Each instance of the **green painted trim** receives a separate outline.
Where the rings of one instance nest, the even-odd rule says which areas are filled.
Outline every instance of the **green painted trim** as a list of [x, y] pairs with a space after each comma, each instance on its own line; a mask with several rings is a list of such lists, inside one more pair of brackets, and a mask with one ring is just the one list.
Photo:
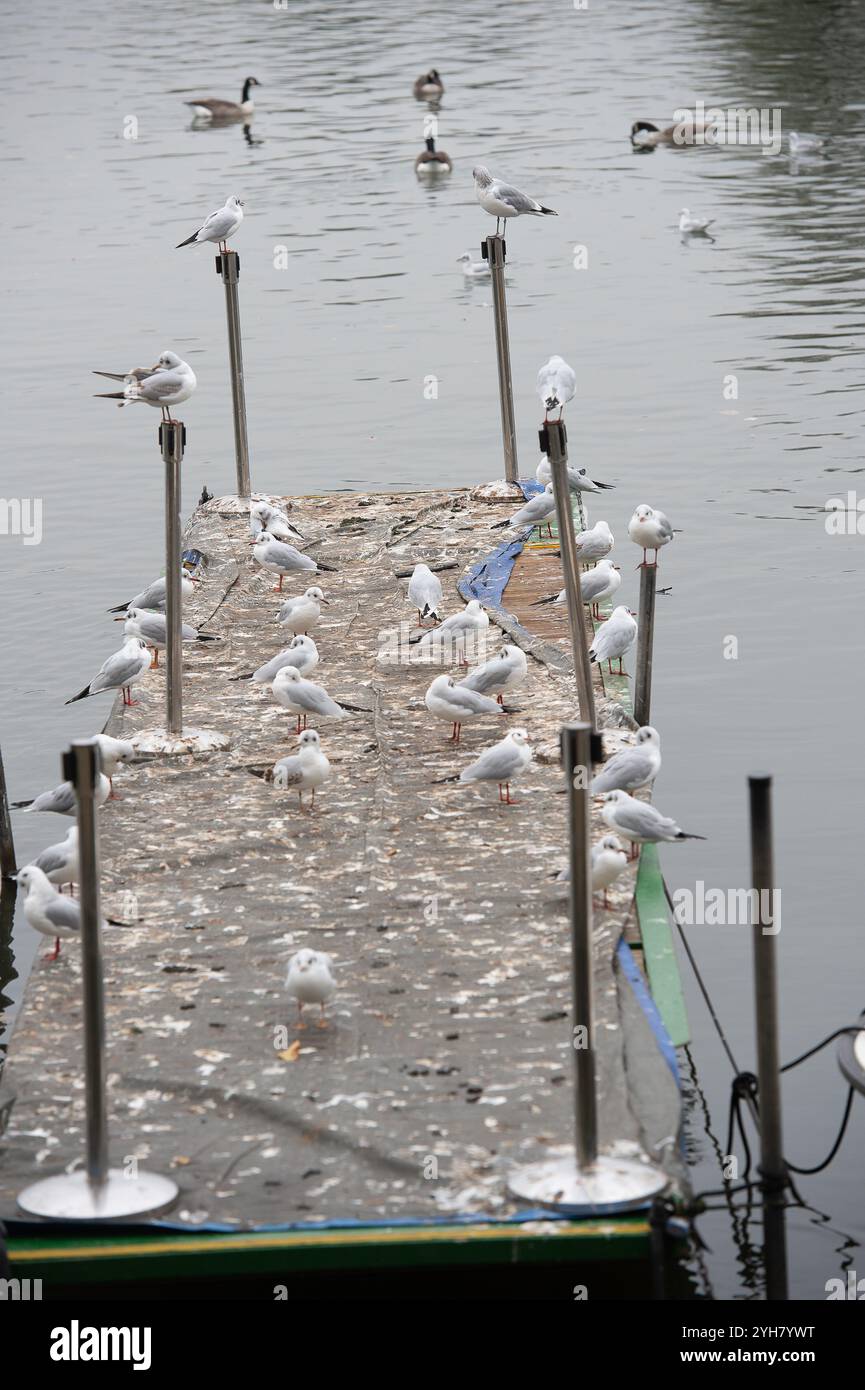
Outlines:
[[296, 1271], [506, 1265], [595, 1260], [614, 1261], [648, 1257], [649, 1225], [643, 1216], [572, 1222], [524, 1223], [506, 1225], [337, 1229], [275, 1233], [195, 1234], [166, 1233], [82, 1239], [73, 1237], [9, 1238], [8, 1247], [13, 1278], [42, 1278], [45, 1282], [100, 1283], [104, 1281], [278, 1273]]
[[656, 845], [642, 845], [636, 888], [636, 904], [646, 968], [652, 994], [674, 1047], [690, 1042], [690, 1032], [661, 870]]

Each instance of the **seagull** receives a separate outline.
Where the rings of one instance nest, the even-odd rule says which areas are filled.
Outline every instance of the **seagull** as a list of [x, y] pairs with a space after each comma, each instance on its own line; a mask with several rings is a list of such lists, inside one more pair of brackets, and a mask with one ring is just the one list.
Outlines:
[[315, 573], [319, 570], [333, 570], [332, 566], [317, 562], [294, 547], [276, 539], [268, 531], [261, 531], [254, 543], [253, 558], [264, 568], [279, 574], [278, 584], [274, 586], [274, 591], [281, 592], [284, 575], [301, 572]]
[[473, 170], [476, 198], [483, 209], [497, 218], [496, 235], [499, 235], [499, 223], [509, 218], [524, 215], [558, 215], [555, 211], [544, 206], [518, 189], [494, 177], [485, 166], [476, 166]]
[[72, 885], [78, 881], [79, 873], [78, 838], [78, 826], [72, 825], [64, 840], [48, 847], [40, 853], [33, 862], [33, 866], [39, 869], [46, 877], [50, 883], [61, 888], [66, 884], [70, 885], [70, 893], [74, 892]]
[[789, 152], [794, 155], [798, 154], [819, 153], [825, 146], [825, 140], [813, 133], [802, 133], [790, 130], [788, 137]]
[[637, 634], [637, 625], [631, 612], [624, 606], [617, 606], [603, 625], [596, 631], [589, 650], [590, 663], [607, 661], [609, 671], [612, 675], [612, 660], [617, 659], [619, 663], [619, 670], [617, 674], [623, 675], [622, 658], [635, 642]]
[[110, 393], [94, 393], [96, 398], [117, 400], [120, 407], [133, 403], [142, 402], [161, 409], [164, 421], [171, 422], [170, 407], [184, 402], [190, 398], [197, 386], [197, 380], [191, 367], [172, 351], [164, 351], [152, 373], [143, 377], [126, 377], [123, 391]]
[[[12, 803], [13, 809], [19, 809], [25, 812], [51, 812], [75, 817], [77, 813], [77, 800], [73, 783], [67, 780], [50, 791], [45, 792], [33, 799]], [[103, 805], [109, 797], [110, 789], [109, 778], [100, 771], [94, 791], [94, 800], [97, 807]]]
[[[620, 568], [605, 558], [591, 569], [587, 569], [581, 574], [580, 581], [582, 602], [590, 604], [592, 616], [598, 621], [602, 621], [599, 611], [600, 602], [612, 596], [618, 589], [622, 582]], [[567, 604], [567, 590], [563, 588], [556, 594], [551, 594], [533, 602], [530, 606], [539, 606], [545, 604]]]
[[606, 520], [599, 520], [594, 527], [579, 533], [576, 538], [576, 546], [577, 558], [581, 565], [602, 559], [612, 550], [614, 543], [614, 538]]
[[81, 924], [79, 904], [74, 900], [61, 896], [41, 869], [32, 864], [21, 869], [15, 879], [25, 890], [24, 914], [28, 924], [43, 935], [55, 938], [55, 950], [45, 959], [56, 960], [60, 952], [60, 941], [62, 937], [80, 937]]
[[428, 73], [422, 74], [415, 80], [413, 87], [413, 93], [416, 98], [426, 100], [437, 100], [444, 92], [444, 85], [436, 69], [431, 69]]
[[546, 522], [548, 533], [552, 536], [552, 530], [548, 518], [555, 514], [556, 504], [552, 482], [548, 482], [543, 492], [535, 494], [528, 498], [520, 509], [507, 519], [491, 524], [491, 529], [516, 528], [526, 525], [539, 526]]
[[653, 565], [657, 566], [658, 549], [667, 544], [673, 539], [674, 533], [672, 526], [664, 513], [645, 504], [641, 504], [636, 509], [628, 525], [628, 536], [635, 544], [643, 549], [643, 558], [641, 567], [647, 565], [646, 553], [648, 549], [653, 549], [655, 554]]
[[457, 684], [461, 688], [471, 690], [483, 695], [496, 695], [498, 704], [503, 705], [503, 694], [506, 689], [510, 689], [522, 683], [527, 678], [527, 659], [525, 653], [515, 645], [505, 644], [497, 655], [474, 669]]
[[685, 208], [680, 210], [678, 228], [681, 234], [689, 235], [705, 233], [713, 223], [715, 219], [707, 219], [691, 214], [689, 209]]
[[184, 103], [192, 108], [194, 117], [218, 122], [236, 120], [252, 116], [255, 107], [250, 97], [251, 87], [262, 85], [255, 77], [249, 76], [244, 81], [240, 103], [216, 98], [197, 98], [189, 100]]
[[133, 760], [136, 756], [133, 744], [129, 741], [117, 739], [105, 734], [96, 734], [95, 738], [100, 750], [100, 769], [108, 777], [109, 785], [109, 800], [113, 799], [117, 800], [123, 799], [116, 795], [113, 789], [113, 776], [119, 765]]
[[320, 1012], [318, 1027], [327, 1027], [323, 1009], [335, 992], [337, 986], [333, 973], [333, 960], [327, 953], [304, 949], [293, 955], [288, 964], [286, 990], [290, 997], [294, 998], [298, 1006], [298, 1029], [304, 1028], [302, 1012], [305, 1003], [319, 1004]]
[[246, 679], [258, 684], [270, 684], [281, 669], [288, 666], [296, 667], [302, 677], [308, 675], [320, 661], [316, 645], [311, 637], [305, 634], [295, 636], [289, 646], [255, 671], [233, 679]]
[[320, 587], [314, 586], [305, 591], [302, 596], [289, 599], [282, 604], [278, 617], [279, 624], [294, 634], [302, 633], [306, 634], [318, 624], [321, 614], [321, 604], [327, 605], [328, 601]]
[[[164, 611], [166, 606], [166, 578], [162, 576], [155, 580], [142, 591], [126, 603], [119, 604], [106, 611], [110, 613], [125, 613], [132, 609], [138, 609]], [[195, 585], [202, 582], [181, 571], [181, 600], [189, 598], [194, 591]]]
[[[592, 479], [588, 476], [585, 468], [577, 469], [573, 464], [567, 463], [567, 473], [570, 490], [575, 493], [588, 492], [596, 493], [602, 490], [614, 490], [614, 485], [601, 482]], [[548, 457], [542, 457], [536, 470], [536, 480], [544, 486], [552, 481], [552, 471]]]
[[443, 592], [441, 582], [425, 563], [417, 563], [409, 580], [408, 597], [418, 612], [419, 623], [423, 623], [426, 617], [441, 618], [443, 599]]
[[426, 176], [452, 172], [452, 162], [446, 152], [436, 149], [435, 140], [432, 136], [428, 136], [425, 141], [426, 148], [415, 159], [414, 167], [417, 174]]
[[300, 809], [304, 811], [303, 790], [311, 790], [310, 810], [314, 809], [316, 787], [322, 785], [331, 775], [331, 765], [321, 748], [319, 733], [312, 729], [305, 729], [300, 736], [298, 753], [278, 760], [273, 769], [273, 783], [277, 788], [296, 790], [299, 798]]
[[279, 670], [273, 680], [271, 687], [275, 699], [285, 708], [297, 716], [297, 734], [301, 733], [301, 718], [305, 729], [309, 715], [325, 718], [344, 719], [347, 712], [328, 695], [324, 688], [303, 678], [295, 666], [286, 666]]
[[422, 646], [442, 642], [447, 645], [455, 646], [459, 651], [460, 664], [466, 664], [464, 649], [465, 643], [470, 634], [481, 632], [489, 627], [489, 617], [478, 600], [472, 599], [463, 610], [447, 618], [437, 627], [428, 631], [419, 639], [409, 639], [413, 645], [417, 641]]
[[231, 195], [223, 206], [210, 214], [200, 228], [184, 241], [178, 244], [175, 250], [191, 244], [218, 243], [221, 252], [228, 252], [227, 240], [239, 227], [243, 219], [243, 202], [235, 195]]
[[133, 682], [150, 667], [150, 657], [146, 643], [137, 637], [131, 636], [121, 649], [108, 658], [92, 681], [75, 696], [64, 703], [69, 704], [81, 699], [109, 690], [121, 689], [124, 706], [131, 706], [139, 703], [132, 700], [131, 689]]
[[653, 783], [661, 767], [660, 736], [653, 727], [646, 725], [638, 730], [635, 744], [622, 749], [604, 763], [602, 770], [594, 777], [591, 787], [591, 795], [600, 795], [613, 790], [633, 791]]
[[540, 370], [537, 377], [537, 391], [545, 410], [544, 419], [546, 423], [550, 411], [558, 408], [561, 420], [564, 405], [574, 398], [576, 390], [576, 376], [574, 370], [559, 356], [553, 355]]
[[[626, 868], [628, 860], [619, 840], [615, 835], [608, 835], [591, 847], [591, 877], [593, 893], [603, 890], [603, 906], [608, 908], [607, 890]], [[562, 870], [556, 877], [558, 882], [570, 882], [570, 871], [569, 867]]]
[[455, 683], [452, 677], [443, 674], [434, 679], [425, 694], [425, 703], [431, 714], [452, 724], [453, 730], [450, 739], [456, 743], [460, 742], [462, 724], [485, 714], [503, 715], [504, 709], [495, 700]]
[[439, 780], [466, 783], [485, 781], [495, 781], [498, 785], [499, 801], [509, 805], [516, 804], [510, 796], [510, 782], [527, 769], [532, 759], [532, 750], [528, 743], [528, 735], [525, 729], [514, 729], [500, 742], [485, 750], [475, 762], [464, 769], [458, 776]]
[[683, 831], [672, 818], [663, 816], [653, 805], [635, 799], [622, 790], [617, 789], [607, 792], [604, 796], [603, 820], [613, 831], [617, 831], [632, 843], [633, 849], [631, 857], [636, 857], [638, 844], [669, 842], [691, 839], [703, 840], [707, 837]]
[[256, 539], [264, 529], [277, 540], [291, 541], [293, 539], [306, 540], [302, 533], [290, 522], [284, 511], [273, 507], [266, 502], [261, 501], [250, 504], [250, 532]]
[[[123, 631], [128, 635], [142, 639], [153, 652], [151, 667], [158, 668], [158, 652], [165, 649], [167, 642], [167, 616], [160, 612], [134, 608], [130, 608], [127, 613]], [[181, 623], [181, 641], [186, 642], [196, 641], [203, 643], [222, 640], [219, 636], [202, 633], [189, 624]]]
[[490, 274], [490, 268], [488, 262], [484, 261], [477, 262], [472, 259], [472, 255], [470, 251], [464, 251], [457, 259], [457, 263], [462, 265], [463, 273], [465, 277], [470, 279], [481, 278], [489, 278]]

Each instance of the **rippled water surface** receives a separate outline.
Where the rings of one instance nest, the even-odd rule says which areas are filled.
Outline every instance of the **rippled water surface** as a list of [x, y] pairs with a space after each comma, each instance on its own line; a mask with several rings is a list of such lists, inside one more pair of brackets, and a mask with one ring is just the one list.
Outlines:
[[[470, 167], [484, 161], [557, 209], [559, 218], [521, 221], [508, 231], [508, 284], [519, 447], [524, 473], [536, 465], [535, 371], [554, 350], [577, 368], [580, 398], [569, 414], [571, 453], [618, 487], [605, 512], [620, 539], [636, 502], [659, 504], [683, 530], [661, 567], [672, 594], [659, 600], [653, 716], [665, 742], [657, 803], [709, 840], [663, 851], [671, 887], [747, 883], [746, 771], [764, 767], [775, 773], [783, 1054], [792, 1057], [862, 1007], [861, 829], [862, 537], [826, 535], [825, 500], [861, 487], [863, 384], [863, 4], [855, 3], [596, 4], [573, 13], [563, 2], [318, 5], [176, 0], [169, 27], [149, 7], [81, 0], [15, 9], [6, 1], [2, 66], [4, 496], [43, 499], [44, 539], [37, 547], [0, 535], [5, 660], [0, 673], [0, 732], [12, 796], [26, 796], [58, 780], [60, 747], [105, 721], [108, 698], [65, 709], [62, 702], [100, 665], [116, 637], [104, 613], [161, 570], [161, 479], [155, 413], [93, 401], [91, 370], [151, 362], [168, 345], [192, 362], [201, 385], [187, 408], [186, 501], [234, 486], [222, 294], [209, 249], [172, 249], [231, 191], [244, 197], [242, 302], [253, 485], [280, 493], [469, 484], [502, 471], [489, 288], [464, 283], [455, 258], [492, 228], [474, 202]], [[844, 1149], [827, 1173], [800, 1183], [813, 1208], [789, 1219], [793, 1296], [818, 1297], [863, 1233], [862, 1107], [856, 1107]], [[635, 117], [668, 124], [675, 109], [696, 103], [779, 108], [784, 129], [815, 130], [830, 139], [823, 158], [798, 162], [751, 147], [632, 154], [627, 133]], [[694, 1060], [703, 1096], [689, 1128], [696, 1187], [717, 1187], [731, 1073], [687, 970]], [[753, 1066], [750, 948], [744, 928], [692, 927], [689, 936], [741, 1065]], [[844, 1103], [832, 1049], [785, 1082], [787, 1152], [800, 1165], [827, 1153]], [[411, 98], [413, 76], [433, 63], [445, 77], [438, 138], [456, 165], [452, 178], [424, 188], [413, 175], [425, 108]], [[696, 1284], [720, 1297], [749, 1296], [748, 1254], [723, 1213], [701, 1222], [712, 1251]], [[252, 128], [191, 129], [182, 97], [206, 92], [236, 99], [245, 74], [261, 81]], [[19, 859], [63, 836], [59, 817], [17, 820]], [[675, 226], [682, 205], [715, 218], [714, 238], [682, 243]], [[16, 1000], [35, 946], [24, 929], [8, 994]], [[577, 247], [587, 247], [588, 268], [573, 268]], [[438, 379], [438, 399], [425, 399], [426, 378]], [[626, 573], [636, 552], [618, 547]]]

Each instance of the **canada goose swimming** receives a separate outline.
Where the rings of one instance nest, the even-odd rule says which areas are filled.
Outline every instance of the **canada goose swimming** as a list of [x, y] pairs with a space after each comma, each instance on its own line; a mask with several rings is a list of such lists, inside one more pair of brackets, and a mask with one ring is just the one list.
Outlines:
[[241, 119], [253, 115], [254, 105], [250, 97], [250, 87], [261, 85], [255, 77], [250, 76], [245, 79], [240, 103], [214, 98], [193, 99], [184, 103], [191, 107], [196, 118], [224, 121]]
[[649, 121], [636, 121], [632, 124], [630, 137], [632, 148], [644, 150], [653, 149], [659, 145], [667, 145], [675, 148], [715, 143], [716, 123], [688, 118], [661, 130]]
[[436, 151], [434, 138], [430, 136], [425, 141], [426, 149], [417, 156], [414, 166], [416, 173], [424, 175], [434, 175], [440, 173], [451, 173], [453, 165], [449, 157], [444, 151]]
[[423, 100], [436, 100], [444, 93], [444, 85], [436, 69], [432, 69], [416, 79], [413, 88], [413, 93], [416, 98]]

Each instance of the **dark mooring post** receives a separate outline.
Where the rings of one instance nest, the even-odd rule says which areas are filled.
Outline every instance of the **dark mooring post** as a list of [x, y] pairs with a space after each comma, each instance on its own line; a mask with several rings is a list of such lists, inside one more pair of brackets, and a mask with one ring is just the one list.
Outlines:
[[240, 266], [238, 252], [229, 250], [216, 255], [216, 268], [225, 288], [235, 444], [237, 495], [247, 499], [251, 493], [250, 480], [248, 438], [238, 292]]
[[653, 651], [657, 564], [649, 565], [644, 563], [640, 568], [640, 585], [635, 683], [634, 688], [634, 718], [639, 726], [648, 725], [650, 721]]
[[178, 735], [182, 733], [183, 722], [182, 703], [182, 645], [181, 641], [182, 609], [181, 568], [182, 563], [181, 542], [181, 467], [186, 439], [186, 427], [181, 421], [163, 421], [159, 429], [159, 442], [165, 466], [165, 521], [166, 639], [166, 729], [169, 734]]
[[578, 691], [580, 716], [596, 729], [596, 718], [591, 663], [589, 657], [585, 615], [582, 599], [580, 576], [567, 467], [567, 436], [563, 421], [546, 421], [540, 432], [541, 450], [549, 456], [556, 507], [558, 529], [571, 635], [573, 659]]
[[752, 881], [752, 911], [760, 1142], [761, 1146], [760, 1174], [763, 1197], [764, 1235], [767, 1300], [784, 1302], [788, 1297], [785, 1209], [788, 1175], [783, 1153], [780, 1064], [778, 1040], [777, 982], [775, 941], [778, 925], [775, 907], [771, 794], [772, 778], [765, 773], [748, 777], [749, 790]]
[[10, 812], [2, 755], [0, 750], [0, 876], [5, 879], [11, 879], [16, 871], [16, 864]]
[[518, 472], [515, 425], [504, 270], [506, 255], [506, 245], [504, 237], [492, 234], [481, 244], [481, 254], [490, 266], [492, 284], [496, 345], [505, 472], [506, 481], [517, 482]]

